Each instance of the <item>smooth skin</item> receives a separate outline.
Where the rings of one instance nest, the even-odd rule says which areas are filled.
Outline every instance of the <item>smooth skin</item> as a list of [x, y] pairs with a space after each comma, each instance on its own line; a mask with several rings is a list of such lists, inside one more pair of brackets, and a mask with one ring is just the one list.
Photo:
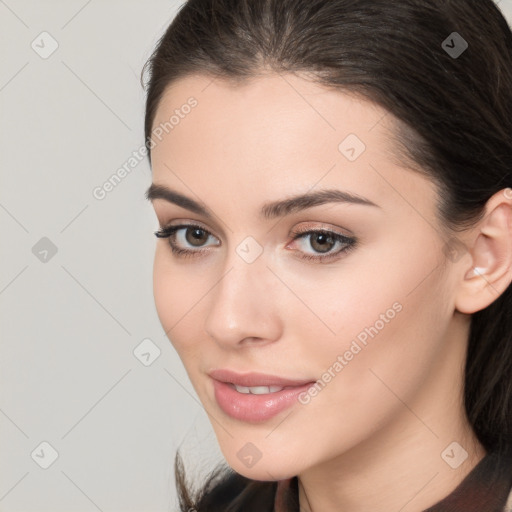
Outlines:
[[[303, 76], [267, 73], [238, 85], [196, 74], [179, 80], [167, 88], [157, 111], [153, 128], [164, 122], [192, 96], [199, 102], [152, 150], [153, 183], [167, 187], [204, 205], [212, 214], [210, 218], [159, 198], [152, 201], [160, 226], [197, 223], [205, 229], [197, 241], [186, 228], [178, 232], [174, 244], [197, 253], [188, 258], [173, 253], [166, 238], [157, 240], [154, 264], [154, 295], [158, 315], [211, 421], [221, 449], [230, 466], [244, 476], [259, 480], [278, 480], [299, 475], [299, 498], [304, 511], [385, 512], [419, 512], [448, 496], [485, 454], [466, 418], [462, 400], [463, 373], [471, 313], [485, 308], [503, 292], [512, 280], [512, 193], [503, 189], [488, 200], [485, 217], [475, 227], [456, 236], [466, 249], [456, 257], [447, 258], [446, 235], [435, 211], [437, 191], [433, 182], [394, 159], [393, 116], [367, 100], [321, 87]], [[256, 371], [295, 379], [318, 380], [365, 328], [369, 328], [398, 301], [402, 309], [305, 405], [298, 403], [262, 424], [243, 422], [227, 416], [216, 403], [209, 370], [226, 367], [241, 373]], [[366, 198], [377, 205], [330, 202], [270, 219], [259, 215], [263, 204], [325, 189], [336, 189]], [[293, 241], [293, 232], [324, 229], [357, 239], [352, 249], [322, 262], [303, 258], [334, 255], [343, 245], [309, 234]], [[338, 146], [350, 134], [355, 134], [367, 147], [354, 161], [348, 160]], [[453, 469], [440, 454], [455, 441], [469, 456]], [[261, 458], [249, 469], [236, 454], [249, 441], [261, 452]], [[236, 249], [247, 237], [253, 237], [247, 251], [264, 250], [251, 264]], [[452, 455], [459, 461], [463, 453], [458, 447]]]

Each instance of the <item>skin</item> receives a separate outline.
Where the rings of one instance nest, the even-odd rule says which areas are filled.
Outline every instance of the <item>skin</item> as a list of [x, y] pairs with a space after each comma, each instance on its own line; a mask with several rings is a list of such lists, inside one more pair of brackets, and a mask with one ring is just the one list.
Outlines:
[[[471, 313], [485, 307], [504, 291], [511, 280], [511, 194], [499, 192], [489, 200], [485, 218], [473, 228], [457, 236], [467, 249], [454, 261], [446, 259], [445, 234], [435, 212], [437, 189], [430, 180], [393, 159], [393, 117], [372, 102], [313, 84], [304, 77], [269, 73], [237, 85], [203, 76], [189, 76], [170, 85], [157, 110], [154, 127], [168, 119], [192, 95], [199, 104], [157, 143], [152, 152], [153, 182], [175, 190], [207, 206], [214, 214], [212, 220], [162, 199], [152, 201], [160, 226], [198, 221], [211, 235], [199, 248], [181, 237], [180, 247], [207, 252], [190, 258], [173, 255], [167, 239], [157, 239], [154, 266], [154, 296], [158, 315], [210, 419], [222, 451], [230, 466], [244, 476], [259, 480], [278, 480], [298, 475], [301, 510], [387, 511], [418, 512], [438, 502], [457, 486], [485, 454], [465, 416], [462, 400], [463, 371]], [[299, 404], [258, 425], [229, 418], [217, 405], [208, 372], [215, 368], [263, 372], [295, 379], [319, 380], [364, 328], [374, 325], [397, 302], [402, 308], [307, 405]], [[270, 220], [257, 215], [263, 203], [326, 188], [334, 188], [360, 195], [376, 203], [378, 207], [344, 203], [328, 203]], [[322, 255], [311, 236], [292, 241], [291, 231], [323, 228], [357, 238], [357, 247], [327, 263], [303, 260], [300, 255]], [[337, 147], [352, 132], [366, 144], [366, 150], [351, 163]], [[250, 235], [264, 251], [250, 264], [238, 255], [236, 247]], [[440, 454], [455, 441], [469, 454], [457, 468], [452, 468]], [[249, 469], [236, 455], [248, 441], [261, 452], [261, 459]], [[337, 244], [328, 252], [335, 253], [342, 245]], [[486, 278], [471, 270], [477, 266]]]

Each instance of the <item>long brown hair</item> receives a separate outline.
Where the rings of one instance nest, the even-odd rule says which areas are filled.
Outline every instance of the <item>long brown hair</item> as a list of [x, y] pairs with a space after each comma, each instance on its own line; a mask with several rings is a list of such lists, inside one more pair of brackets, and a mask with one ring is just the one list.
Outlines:
[[[196, 73], [238, 82], [257, 76], [263, 69], [281, 73], [300, 73], [329, 88], [358, 94], [384, 107], [397, 119], [396, 142], [401, 154], [415, 170], [427, 174], [439, 187], [438, 215], [442, 225], [454, 235], [483, 217], [485, 203], [494, 193], [512, 185], [512, 33], [505, 19], [492, 0], [221, 0], [189, 0], [183, 4], [144, 67], [142, 80], [148, 71], [145, 136], [150, 159], [152, 127], [158, 105], [167, 86], [178, 79]], [[486, 449], [499, 451], [512, 442], [512, 290], [510, 286], [501, 296], [485, 309], [472, 315], [465, 373], [464, 402], [468, 418], [479, 440]], [[181, 511], [272, 511], [276, 482], [251, 481], [222, 465], [214, 470], [200, 488], [192, 493], [186, 480], [181, 459], [178, 452], [174, 461]], [[297, 509], [296, 491], [290, 497], [290, 509]], [[449, 49], [455, 47], [454, 37], [463, 51], [458, 55]]]

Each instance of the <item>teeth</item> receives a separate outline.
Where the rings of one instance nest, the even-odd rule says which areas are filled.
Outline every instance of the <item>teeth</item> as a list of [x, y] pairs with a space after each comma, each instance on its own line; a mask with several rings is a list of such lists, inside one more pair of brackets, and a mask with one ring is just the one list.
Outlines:
[[238, 392], [246, 394], [250, 393], [253, 394], [265, 394], [272, 393], [280, 391], [285, 388], [278, 386], [260, 386], [248, 387], [244, 386], [234, 385], [235, 388]]

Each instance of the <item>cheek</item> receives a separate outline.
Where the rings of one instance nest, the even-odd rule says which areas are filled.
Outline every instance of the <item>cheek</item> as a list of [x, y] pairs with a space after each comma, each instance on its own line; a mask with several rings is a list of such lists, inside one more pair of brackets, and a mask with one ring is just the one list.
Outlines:
[[[391, 275], [390, 265], [382, 265], [388, 272], [381, 272], [380, 280], [375, 282], [370, 276], [358, 280], [358, 286], [348, 280], [346, 293], [326, 287], [322, 302], [319, 295], [315, 304], [308, 303], [313, 310], [316, 305], [336, 332], [336, 336], [319, 336], [319, 322], [297, 320], [295, 335], [301, 342], [300, 360], [308, 362], [308, 366], [320, 381], [319, 390], [315, 396], [304, 397], [294, 428], [304, 436], [314, 435], [316, 442], [314, 457], [322, 458], [332, 456], [333, 450], [343, 451], [374, 434], [382, 427], [405, 410], [404, 403], [412, 405], [439, 362], [443, 360], [444, 336], [451, 317], [449, 291], [443, 277], [438, 269], [425, 278], [437, 264], [419, 260], [409, 261], [408, 266], [397, 265], [396, 269], [403, 269], [400, 280]], [[289, 431], [284, 427], [273, 432], [273, 443], [289, 443]], [[290, 446], [287, 456], [293, 461], [301, 452], [300, 447]], [[324, 435], [316, 435], [320, 427]], [[296, 458], [296, 464], [301, 465], [301, 460]]]
[[301, 334], [297, 339], [313, 345], [315, 350], [330, 354], [349, 349], [351, 341], [357, 337], [364, 344], [365, 339], [370, 337], [368, 331], [375, 327], [380, 333], [388, 331], [390, 325], [400, 323], [400, 319], [407, 315], [400, 311], [415, 295], [410, 293], [427, 274], [435, 267], [435, 263], [414, 259], [414, 255], [402, 256], [403, 251], [395, 251], [393, 244], [373, 246], [367, 250], [352, 254], [336, 267], [304, 267], [300, 269], [279, 269], [285, 283], [293, 283], [293, 294], [284, 294], [279, 298], [287, 302], [286, 307], [282, 310], [288, 325]]
[[156, 309], [161, 323], [166, 333], [173, 326], [174, 308], [176, 301], [176, 289], [175, 285], [173, 286], [171, 270], [166, 263], [160, 243], [157, 243], [157, 247], [155, 253], [153, 268], [153, 291]]
[[[155, 304], [158, 316], [163, 328], [172, 344], [181, 357], [184, 348], [193, 346], [190, 342], [194, 333], [189, 321], [194, 315], [194, 310], [208, 289], [208, 285], [203, 277], [191, 282], [192, 277], [189, 272], [183, 272], [178, 264], [172, 262], [172, 257], [169, 253], [170, 251], [163, 242], [156, 247], [153, 269], [153, 289]], [[183, 337], [182, 332], [188, 332], [188, 336]]]
[[295, 325], [295, 337], [301, 345], [300, 357], [311, 362], [310, 368], [323, 380], [336, 383], [326, 385], [320, 394], [326, 396], [336, 392], [337, 400], [363, 393], [366, 403], [372, 403], [385, 387], [377, 375], [392, 388], [395, 387], [407, 395], [424, 381], [442, 351], [443, 337], [453, 313], [450, 309], [449, 287], [440, 267], [436, 268], [438, 253], [434, 250], [422, 251], [420, 245], [415, 253], [403, 251], [393, 255], [382, 249], [380, 261], [366, 261], [365, 257], [347, 264], [338, 279], [327, 272], [316, 280], [315, 288], [311, 287], [311, 278], [304, 274], [296, 282], [295, 293], [306, 298], [310, 312], [301, 307], [288, 318], [290, 325]]

